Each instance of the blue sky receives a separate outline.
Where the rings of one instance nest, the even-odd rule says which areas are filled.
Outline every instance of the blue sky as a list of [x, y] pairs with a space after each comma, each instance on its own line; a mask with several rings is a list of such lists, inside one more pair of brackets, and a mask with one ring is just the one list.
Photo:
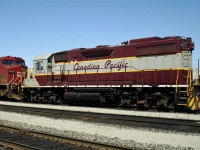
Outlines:
[[76, 48], [85, 47], [87, 48], [99, 45], [116, 45], [122, 43], [120, 42], [136, 38], [141, 38], [155, 36], [165, 37], [166, 36], [179, 36], [192, 37], [195, 44], [195, 49], [193, 52], [193, 65], [197, 67], [197, 60], [200, 56], [200, 1], [198, 0], [0, 0], [0, 56], [12, 55], [13, 56], [19, 56], [25, 59], [28, 66], [32, 68], [32, 61], [37, 55], [54, 53], [54, 52]]

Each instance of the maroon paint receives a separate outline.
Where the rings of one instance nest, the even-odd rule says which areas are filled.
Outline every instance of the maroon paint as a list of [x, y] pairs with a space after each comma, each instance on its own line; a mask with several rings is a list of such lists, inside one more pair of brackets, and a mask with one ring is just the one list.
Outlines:
[[[43, 76], [45, 75], [39, 76], [37, 74], [36, 78], [39, 83], [41, 86], [54, 85], [60, 86], [63, 85], [95, 85], [93, 86], [100, 85], [109, 85], [107, 86], [114, 85], [131, 85], [129, 86], [136, 85], [149, 85], [153, 86], [160, 85], [176, 85], [177, 75], [177, 71], [175, 70], [166, 70], [164, 71], [151, 71], [135, 72], [131, 72], [123, 73], [125, 72], [117, 73], [110, 73], [90, 74], [79, 74], [61, 76], [60, 75], [50, 76]], [[188, 71], [182, 70], [180, 70], [179, 73], [178, 84], [182, 85], [186, 85], [187, 78], [188, 74]]]

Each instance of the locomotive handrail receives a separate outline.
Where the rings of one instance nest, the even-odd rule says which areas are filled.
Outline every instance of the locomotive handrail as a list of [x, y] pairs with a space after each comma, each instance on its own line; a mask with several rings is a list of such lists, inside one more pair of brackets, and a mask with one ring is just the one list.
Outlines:
[[[144, 73], [146, 71], [155, 73], [154, 74], [154, 81], [153, 81], [148, 85], [158, 86], [159, 82], [158, 79], [159, 75], [159, 71], [169, 70], [169, 77], [170, 83], [169, 85], [171, 88], [173, 84], [175, 87], [175, 91], [178, 92], [178, 89], [180, 81], [180, 70], [184, 70], [189, 72], [187, 68], [175, 68], [155, 69], [145, 69], [141, 70], [131, 65], [118, 68], [115, 66], [107, 68], [103, 67], [91, 68], [84, 67], [86, 68], [78, 68], [76, 69], [71, 66], [73, 68], [66, 68], [62, 65], [60, 65], [55, 68], [54, 73], [58, 72], [61, 76], [58, 78], [54, 78], [58, 80], [51, 80], [54, 81], [61, 82], [66, 81], [68, 86], [69, 86], [71, 82], [75, 82], [75, 86], [78, 86], [78, 82], [82, 82], [82, 86], [86, 86], [88, 82], [88, 78], [83, 76], [79, 78], [79, 75], [90, 74], [96, 74], [96, 76], [92, 79], [96, 86], [98, 87], [101, 80], [99, 80], [99, 74], [104, 73], [108, 73], [108, 75], [105, 79], [105, 82], [110, 81], [109, 85], [112, 86], [111, 84], [115, 81], [113, 73], [124, 73], [124, 74], [122, 79], [121, 77], [119, 81], [123, 81], [123, 85], [127, 86], [126, 85], [135, 83], [136, 85], [140, 84], [143, 88], [143, 84], [146, 83], [146, 77]], [[139, 72], [137, 71], [141, 72], [141, 74], [139, 78], [135, 80], [129, 80], [129, 76], [127, 76], [127, 73], [132, 72]], [[186, 76], [188, 81], [184, 81], [186, 86], [190, 86], [189, 84], [189, 80], [192, 80], [192, 73]], [[172, 82], [172, 78], [174, 79], [172, 71], [176, 71], [177, 72], [176, 74], [175, 81], [173, 80]], [[61, 75], [67, 75], [67, 79], [62, 79]], [[77, 75], [73, 77], [75, 78], [70, 78], [70, 75], [74, 75], [72, 74]]]
[[[159, 71], [164, 70], [162, 69], [143, 69], [141, 70], [139, 69], [133, 66], [127, 66], [122, 68], [124, 68], [124, 71], [126, 67], [126, 71], [128, 67], [129, 68], [132, 68], [138, 71], [142, 71], [142, 70], [145, 71], [155, 71], [155, 70]], [[61, 68], [54, 70], [57, 71], [61, 71], [59, 72], [63, 71], [65, 72], [66, 71], [76, 71], [75, 69], [65, 69], [64, 66], [61, 70]], [[106, 68], [100, 67], [102, 68], [95, 68], [97, 69], [92, 68], [88, 68], [85, 70], [96, 70], [99, 69], [97, 70], [101, 69], [102, 70], [111, 69], [111, 68]], [[166, 70], [180, 70], [181, 68], [164, 68], [165, 71]], [[182, 68], [183, 70], [188, 70], [188, 68], [184, 68], [186, 69]], [[80, 71], [84, 71], [85, 69], [86, 68], [82, 69]], [[60, 65], [58, 66], [62, 66], [64, 65]], [[78, 72], [79, 70], [78, 69], [77, 70]], [[112, 68], [112, 70], [113, 69], [115, 68]], [[117, 69], [116, 67], [115, 69]]]
[[15, 75], [13, 73], [13, 78], [9, 81], [8, 86], [12, 81], [13, 79], [14, 81], [14, 77]]
[[11, 84], [14, 79], [15, 79], [15, 75], [13, 73], [13, 77], [8, 84], [7, 87], [8, 93], [10, 91], [12, 84]]
[[16, 79], [15, 77], [15, 80], [12, 82], [11, 86], [12, 88], [12, 86], [19, 77], [18, 75]]
[[199, 85], [199, 70], [198, 69], [194, 69], [196, 70], [195, 77], [195, 81], [194, 85]]

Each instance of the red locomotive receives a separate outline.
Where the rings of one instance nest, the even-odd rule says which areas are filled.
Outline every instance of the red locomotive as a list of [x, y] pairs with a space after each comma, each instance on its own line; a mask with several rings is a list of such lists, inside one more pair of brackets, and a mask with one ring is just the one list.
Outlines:
[[151, 107], [164, 108], [173, 108], [182, 105], [194, 110], [199, 109], [200, 105], [198, 98], [199, 86], [193, 82], [192, 67], [192, 52], [194, 49], [194, 44], [191, 38], [185, 38], [177, 36], [175, 37], [167, 37], [163, 38], [157, 37], [153, 37], [140, 39], [136, 39], [121, 43], [121, 45], [112, 46], [104, 45], [98, 46], [94, 48], [81, 48], [63, 51], [47, 55], [39, 55], [34, 61], [34, 65], [33, 72], [34, 76], [30, 79], [26, 79], [23, 87], [24, 99], [30, 101], [53, 102], [82, 103], [86, 101], [102, 103], [117, 103], [121, 106], [129, 106], [147, 108]]
[[27, 66], [26, 68], [25, 63], [25, 62], [22, 58], [18, 57], [7, 56], [5, 57], [0, 57], [0, 97], [19, 99], [20, 99], [21, 87], [21, 86], [26, 75]]

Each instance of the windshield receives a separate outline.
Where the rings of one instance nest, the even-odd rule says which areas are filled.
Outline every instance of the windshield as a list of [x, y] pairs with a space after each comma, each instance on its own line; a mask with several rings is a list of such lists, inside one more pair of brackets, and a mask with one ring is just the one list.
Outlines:
[[19, 65], [24, 66], [25, 65], [24, 61], [16, 61], [16, 65]]
[[14, 65], [14, 60], [3, 60], [2, 63], [4, 65], [12, 65], [10, 66]]
[[15, 60], [2, 60], [2, 64], [5, 65], [11, 65], [9, 66], [17, 65], [24, 66], [25, 65], [24, 61], [16, 61], [15, 63]]

